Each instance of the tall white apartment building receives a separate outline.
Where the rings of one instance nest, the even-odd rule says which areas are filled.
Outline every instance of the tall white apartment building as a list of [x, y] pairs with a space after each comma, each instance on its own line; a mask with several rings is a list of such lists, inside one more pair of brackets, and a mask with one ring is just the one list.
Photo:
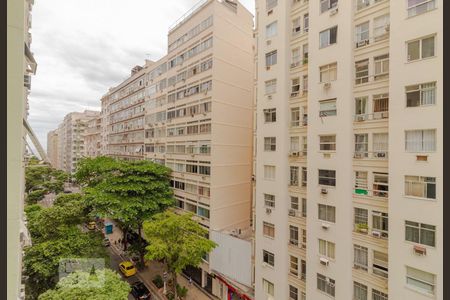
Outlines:
[[106, 123], [107, 155], [131, 160], [146, 159], [168, 166], [173, 170], [171, 183], [174, 190], [177, 212], [192, 212], [200, 224], [209, 230], [211, 239], [218, 243], [219, 247], [207, 257], [199, 268], [189, 267], [184, 272], [208, 292], [222, 299], [228, 299], [228, 295], [234, 294], [233, 299], [253, 299], [253, 275], [251, 263], [252, 242], [251, 244], [252, 157], [254, 65], [253, 16], [238, 1], [220, 0], [205, 0], [199, 2], [168, 30], [168, 54], [157, 61], [146, 61], [145, 65], [134, 67], [129, 78], [106, 93], [102, 98], [102, 110]]
[[371, 0], [351, 0], [292, 1], [258, 0], [256, 4], [258, 57], [256, 154], [255, 291], [256, 299], [365, 299], [376, 300], [399, 299], [443, 299], [443, 210], [442, 79], [443, 45], [442, 0], [379, 1]]

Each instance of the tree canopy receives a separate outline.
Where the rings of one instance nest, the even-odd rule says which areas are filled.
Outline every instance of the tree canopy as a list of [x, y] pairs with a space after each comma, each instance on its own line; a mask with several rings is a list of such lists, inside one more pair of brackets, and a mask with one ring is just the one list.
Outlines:
[[121, 280], [120, 275], [113, 271], [108, 269], [103, 269], [101, 270], [96, 270], [94, 274], [78, 271], [70, 274], [59, 282], [53, 290], [49, 290], [39, 296], [38, 300], [58, 300], [62, 299], [67, 300], [120, 300], [127, 299], [129, 293], [131, 289], [129, 285], [126, 281]]
[[[208, 231], [192, 219], [193, 214], [187, 214], [179, 215], [169, 211], [153, 216], [151, 220], [144, 222], [143, 226], [145, 237], [149, 244], [146, 248], [147, 252], [145, 257], [151, 260], [159, 260], [164, 259], [171, 274], [174, 281], [174, 286], [176, 286], [176, 274], [178, 274], [188, 266], [199, 266], [203, 257], [215, 248], [217, 244], [207, 238]], [[174, 292], [176, 295], [176, 288]]]

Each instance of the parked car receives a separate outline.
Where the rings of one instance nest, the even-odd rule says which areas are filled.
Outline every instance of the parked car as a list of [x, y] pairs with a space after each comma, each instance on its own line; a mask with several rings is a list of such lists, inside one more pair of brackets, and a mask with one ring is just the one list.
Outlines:
[[103, 245], [107, 247], [110, 246], [110, 241], [108, 237], [105, 237], [103, 241]]
[[134, 298], [139, 300], [141, 299], [145, 299], [150, 300], [151, 298], [151, 294], [150, 292], [143, 282], [139, 281], [138, 281], [131, 284], [132, 289], [131, 292]]
[[137, 270], [133, 263], [130, 261], [124, 261], [119, 264], [119, 269], [125, 277], [129, 277], [135, 275], [137, 272]]

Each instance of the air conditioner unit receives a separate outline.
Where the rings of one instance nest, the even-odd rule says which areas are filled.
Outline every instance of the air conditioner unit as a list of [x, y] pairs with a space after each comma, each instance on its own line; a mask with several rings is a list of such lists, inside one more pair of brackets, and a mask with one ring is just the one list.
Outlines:
[[299, 96], [297, 95], [300, 93], [297, 92], [292, 92], [290, 96], [293, 97]]
[[379, 152], [375, 153], [375, 156], [378, 158], [385, 158], [386, 157], [386, 153], [384, 152]]
[[300, 152], [293, 152], [293, 154], [292, 152], [293, 156], [299, 156]]
[[328, 193], [327, 189], [323, 188], [321, 190], [321, 194], [327, 194]]
[[382, 113], [380, 112], [375, 112], [373, 115], [373, 119], [381, 119], [382, 117]]
[[391, 31], [390, 30], [390, 24], [389, 24], [385, 25], [384, 31], [385, 30], [387, 32]]
[[330, 16], [337, 14], [338, 10], [338, 7], [333, 7], [335, 8], [330, 9]]
[[330, 225], [326, 223], [322, 223], [321, 226], [323, 229], [327, 230], [330, 226]]
[[298, 63], [291, 63], [290, 67], [293, 68], [297, 67], [298, 65]]
[[289, 216], [295, 216], [296, 215], [296, 211], [293, 209], [289, 209]]
[[372, 236], [379, 238], [381, 237], [381, 232], [377, 231], [372, 231]]
[[414, 245], [413, 249], [415, 254], [422, 255], [426, 255], [426, 248], [418, 245]]
[[271, 100], [272, 99], [272, 95], [269, 95], [268, 94], [267, 99]]
[[270, 70], [270, 66], [266, 66], [266, 70]]
[[271, 208], [266, 208], [266, 213], [269, 214], [273, 211], [272, 210]]
[[272, 8], [271, 10], [268, 11], [267, 14], [268, 15], [272, 14], [273, 12]]
[[271, 40], [267, 40], [266, 43], [266, 45], [271, 45]]
[[329, 82], [325, 82], [327, 83], [323, 83], [323, 88], [326, 89], [330, 88], [331, 87], [331, 83]]
[[328, 266], [329, 264], [329, 260], [325, 258], [322, 257], [319, 259], [321, 264], [325, 266]]
[[388, 118], [388, 112], [382, 112], [381, 115], [382, 118]]
[[366, 117], [365, 119], [365, 115], [357, 115], [356, 117], [356, 121], [360, 122], [361, 121], [365, 121]]
[[369, 44], [369, 40], [367, 39], [365, 40], [364, 40], [357, 42], [357, 47], [361, 47], [366, 45]]

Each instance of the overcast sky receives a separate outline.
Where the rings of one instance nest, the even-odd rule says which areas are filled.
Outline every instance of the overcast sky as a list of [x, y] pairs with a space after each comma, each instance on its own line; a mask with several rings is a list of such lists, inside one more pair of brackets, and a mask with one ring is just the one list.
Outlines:
[[[167, 50], [167, 28], [199, 1], [196, 0], [36, 0], [32, 13], [32, 40], [31, 49], [38, 64], [37, 73], [32, 79], [29, 121], [43, 147], [47, 146], [47, 132], [56, 128], [67, 113], [87, 109], [100, 110], [100, 98], [111, 86], [115, 86], [128, 77], [133, 66], [143, 64], [146, 58], [156, 60], [165, 55]], [[241, 3], [254, 14], [254, 0], [242, 0]]]

